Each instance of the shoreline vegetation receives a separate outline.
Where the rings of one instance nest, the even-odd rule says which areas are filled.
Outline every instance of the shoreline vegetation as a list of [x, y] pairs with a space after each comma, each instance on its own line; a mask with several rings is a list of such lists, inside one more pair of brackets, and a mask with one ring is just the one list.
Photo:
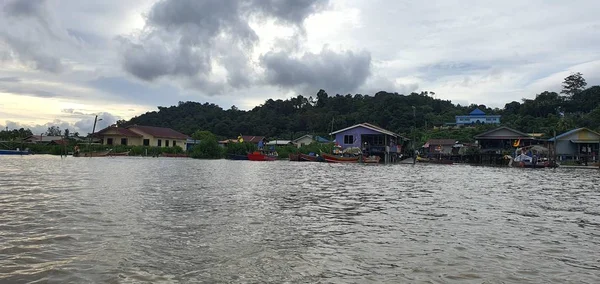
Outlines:
[[[330, 132], [356, 124], [368, 122], [390, 130], [410, 139], [418, 147], [430, 139], [453, 139], [462, 143], [472, 143], [476, 135], [496, 127], [505, 126], [527, 133], [536, 133], [538, 138], [549, 138], [575, 128], [584, 127], [594, 130], [600, 130], [600, 85], [587, 88], [582, 73], [574, 73], [564, 79], [563, 90], [559, 93], [546, 91], [536, 95], [534, 99], [524, 99], [507, 103], [503, 108], [492, 108], [479, 104], [461, 105], [437, 98], [434, 92], [413, 93], [406, 95], [381, 91], [373, 95], [352, 94], [330, 96], [323, 90], [319, 90], [314, 98], [300, 95], [284, 100], [270, 99], [248, 111], [239, 110], [235, 105], [226, 110], [215, 104], [192, 102], [180, 102], [175, 106], [165, 107], [159, 106], [157, 111], [148, 112], [132, 118], [128, 121], [122, 120], [116, 122], [117, 126], [146, 125], [170, 128], [190, 136], [199, 142], [189, 152], [177, 147], [162, 147], [92, 145], [88, 150], [87, 138], [78, 138], [82, 152], [111, 149], [115, 152], [128, 152], [133, 156], [157, 156], [163, 153], [176, 154], [187, 153], [191, 158], [212, 159], [225, 158], [231, 154], [243, 155], [256, 149], [256, 145], [245, 143], [231, 143], [222, 148], [217, 141], [233, 138], [241, 134], [266, 136], [268, 140], [293, 140], [306, 134], [328, 137]], [[61, 145], [22, 144], [20, 140], [32, 133], [29, 129], [9, 130], [0, 130], [0, 148], [23, 149], [29, 148], [34, 154], [51, 154], [58, 155], [72, 152], [77, 140], [70, 138], [67, 146]], [[466, 115], [476, 107], [488, 114], [501, 116], [501, 124], [474, 124], [467, 127], [452, 126], [456, 116]], [[280, 158], [287, 158], [289, 153], [315, 153], [331, 151], [333, 145], [313, 144], [299, 148], [295, 146], [276, 146]], [[78, 137], [78, 132], [70, 136], [67, 128], [64, 132], [52, 125], [44, 135], [51, 136]]]

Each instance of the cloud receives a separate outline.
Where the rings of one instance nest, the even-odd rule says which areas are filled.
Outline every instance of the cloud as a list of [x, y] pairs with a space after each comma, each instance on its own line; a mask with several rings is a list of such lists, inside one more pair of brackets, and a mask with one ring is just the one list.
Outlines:
[[353, 91], [365, 83], [366, 79], [371, 75], [371, 56], [369, 52], [364, 51], [356, 53], [349, 51], [337, 53], [327, 48], [323, 48], [318, 54], [308, 52], [299, 57], [293, 57], [284, 52], [270, 52], [264, 55], [260, 58], [261, 64], [266, 70], [266, 81], [271, 84], [283, 87], [299, 87], [321, 88], [334, 92], [344, 93]]
[[57, 26], [47, 8], [47, 4], [45, 0], [9, 0], [5, 1], [0, 14], [0, 50], [4, 44], [4, 49], [8, 49], [4, 60], [9, 59], [20, 62], [31, 67], [31, 68], [54, 73], [60, 73], [69, 67], [63, 63], [61, 58], [50, 52], [53, 47], [48, 43], [58, 46], [66, 39], [63, 32]]
[[[0, 125], [0, 129], [4, 129], [7, 127], [10, 129], [19, 129], [21, 128], [30, 129], [34, 135], [44, 134], [50, 126], [57, 126], [63, 131], [68, 128], [71, 133], [79, 132], [82, 136], [92, 132], [95, 118], [94, 116], [87, 115], [87, 116], [73, 123], [58, 119], [42, 124], [27, 124], [9, 120], [5, 121], [5, 126]], [[121, 118], [106, 112], [98, 113], [98, 119], [95, 130], [97, 131], [116, 123], [116, 121]]]
[[163, 0], [155, 3], [147, 14], [146, 27], [136, 36], [119, 38], [122, 45], [122, 65], [124, 70], [138, 78], [147, 81], [154, 81], [163, 77], [170, 77], [180, 80], [184, 86], [200, 90], [209, 95], [220, 94], [227, 90], [247, 87], [255, 83], [257, 75], [250, 58], [260, 38], [250, 24], [251, 19], [273, 19], [283, 24], [295, 27], [301, 30], [304, 20], [312, 14], [326, 8], [329, 0], [276, 1], [272, 0], [225, 0], [221, 1], [199, 0]]
[[4, 82], [13, 83], [20, 82], [21, 80], [20, 78], [16, 77], [0, 77], [0, 83]]

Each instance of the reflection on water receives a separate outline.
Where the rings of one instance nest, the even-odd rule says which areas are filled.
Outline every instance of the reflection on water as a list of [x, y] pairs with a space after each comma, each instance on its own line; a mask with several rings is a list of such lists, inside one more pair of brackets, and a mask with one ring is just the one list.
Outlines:
[[0, 157], [0, 283], [25, 283], [33, 281], [56, 283], [108, 282], [113, 283], [160, 282], [241, 283], [395, 283], [418, 282], [445, 283], [529, 283], [600, 282], [600, 215], [600, 172], [583, 170], [536, 170], [461, 166], [415, 165], [372, 166], [312, 163], [132, 158], [61, 158], [46, 156]]

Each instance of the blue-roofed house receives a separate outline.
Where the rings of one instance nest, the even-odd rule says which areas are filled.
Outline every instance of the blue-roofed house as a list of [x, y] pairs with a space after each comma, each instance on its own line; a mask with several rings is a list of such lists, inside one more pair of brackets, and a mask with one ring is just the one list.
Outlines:
[[478, 108], [474, 109], [469, 115], [459, 116], [455, 116], [457, 126], [462, 126], [474, 124], [499, 124], [501, 116], [499, 115], [488, 115], [484, 112]]
[[571, 160], [580, 160], [585, 158], [589, 161], [594, 161], [598, 160], [600, 141], [600, 133], [591, 130], [587, 128], [577, 128], [556, 136], [547, 140], [555, 146], [557, 156], [560, 161]]

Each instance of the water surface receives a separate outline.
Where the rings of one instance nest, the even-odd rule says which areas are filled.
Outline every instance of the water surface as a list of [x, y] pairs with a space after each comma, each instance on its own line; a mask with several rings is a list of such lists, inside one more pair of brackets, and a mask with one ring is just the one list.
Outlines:
[[587, 170], [491, 168], [456, 165], [408, 165], [374, 166], [287, 162], [212, 161], [160, 158], [62, 158], [50, 156], [0, 157], [0, 283], [419, 283], [600, 283], [600, 172]]

